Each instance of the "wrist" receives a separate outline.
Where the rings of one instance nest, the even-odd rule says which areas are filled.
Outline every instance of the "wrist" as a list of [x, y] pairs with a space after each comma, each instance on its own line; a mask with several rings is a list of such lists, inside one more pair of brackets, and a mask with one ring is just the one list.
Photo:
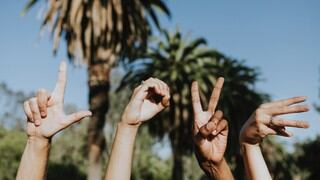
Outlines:
[[121, 123], [126, 126], [133, 128], [139, 128], [142, 123], [141, 122], [137, 122], [133, 123], [132, 122], [127, 120], [127, 118], [123, 117], [122, 116], [120, 123]]
[[245, 142], [241, 142], [240, 145], [241, 152], [244, 154], [256, 149], [260, 149], [260, 147], [258, 143], [256, 144], [250, 144]]
[[220, 179], [222, 178], [222, 174], [229, 168], [225, 159], [223, 158], [221, 161], [217, 162], [213, 162], [208, 160], [200, 163], [200, 166], [207, 176], [211, 179]]
[[51, 138], [38, 137], [34, 136], [29, 136], [27, 142], [27, 144], [32, 146], [38, 149], [49, 148], [50, 148], [51, 142]]
[[135, 137], [137, 133], [140, 126], [141, 125], [132, 125], [125, 122], [122, 122], [122, 121], [118, 123], [118, 127], [117, 131], [120, 136], [125, 136], [126, 138], [124, 139], [135, 139]]

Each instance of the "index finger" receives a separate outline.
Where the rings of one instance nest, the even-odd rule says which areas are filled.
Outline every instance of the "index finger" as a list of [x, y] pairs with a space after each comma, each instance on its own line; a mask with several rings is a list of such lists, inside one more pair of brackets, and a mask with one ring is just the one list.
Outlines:
[[192, 84], [191, 90], [192, 102], [194, 113], [196, 114], [202, 111], [202, 109], [199, 93], [199, 89], [198, 84], [195, 80]]
[[215, 112], [216, 107], [218, 103], [221, 92], [221, 90], [223, 86], [224, 82], [224, 78], [222, 77], [220, 77], [218, 78], [211, 95], [208, 107], [208, 111], [213, 112]]
[[260, 105], [264, 108], [267, 108], [279, 106], [288, 106], [299, 103], [303, 102], [308, 98], [305, 96], [298, 96], [296, 97], [289, 98], [287, 99], [279, 100], [263, 104], [264, 105]]
[[67, 65], [65, 61], [62, 61], [60, 64], [58, 75], [58, 79], [56, 83], [55, 88], [54, 88], [52, 96], [53, 96], [61, 100], [63, 100], [64, 95], [65, 91], [66, 83], [67, 69]]

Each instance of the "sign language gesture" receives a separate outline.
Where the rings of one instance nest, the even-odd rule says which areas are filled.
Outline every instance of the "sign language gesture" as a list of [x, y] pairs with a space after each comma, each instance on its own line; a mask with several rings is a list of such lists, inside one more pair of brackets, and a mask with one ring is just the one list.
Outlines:
[[267, 135], [278, 135], [287, 137], [291, 137], [293, 134], [287, 131], [286, 131], [285, 127], [307, 128], [309, 127], [308, 123], [304, 121], [283, 119], [275, 116], [287, 114], [306, 112], [310, 110], [307, 105], [301, 105], [291, 106], [300, 103], [306, 101], [306, 97], [301, 96], [299, 97], [295, 97], [263, 104], [255, 111], [243, 126], [240, 133], [240, 143], [246, 143], [252, 145], [256, 145], [260, 143]]
[[170, 102], [169, 103], [170, 97], [170, 91], [168, 86], [162, 81], [158, 79], [154, 78], [149, 78], [136, 88], [135, 89], [132, 96], [130, 101], [126, 107], [122, 117], [122, 121], [130, 125], [139, 125], [144, 122], [150, 119], [165, 108], [169, 106]]
[[49, 139], [55, 134], [60, 131], [66, 128], [72, 124], [79, 121], [84, 118], [91, 115], [91, 111], [81, 111], [68, 115], [65, 114], [63, 107], [65, 90], [66, 86], [67, 66], [66, 62], [63, 61], [60, 65], [57, 82], [55, 88], [51, 94], [47, 93], [47, 91], [43, 89], [38, 90], [37, 95], [24, 103], [24, 109], [28, 119], [27, 126], [27, 134], [29, 137], [33, 137]]
[[209, 103], [207, 112], [202, 109], [200, 97], [198, 83], [193, 81], [191, 90], [192, 98], [192, 102], [194, 113], [194, 123], [193, 132], [194, 140], [196, 147], [196, 154], [199, 161], [209, 161], [215, 163], [220, 163], [224, 157], [224, 153], [226, 149], [228, 132], [228, 125], [227, 121], [223, 117], [223, 112], [219, 110], [215, 112], [216, 106], [217, 106], [221, 90], [224, 82], [224, 78], [218, 78], [213, 90]]

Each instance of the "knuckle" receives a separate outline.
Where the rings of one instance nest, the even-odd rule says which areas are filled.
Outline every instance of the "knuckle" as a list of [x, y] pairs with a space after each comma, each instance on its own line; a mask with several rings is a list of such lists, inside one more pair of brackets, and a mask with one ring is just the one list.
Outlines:
[[139, 86], [135, 88], [134, 91], [135, 92], [139, 90], [140, 86]]
[[38, 98], [34, 97], [32, 98], [31, 98], [29, 102], [32, 104], [37, 103], [37, 99]]
[[260, 134], [261, 139], [262, 138], [265, 138], [267, 135], [264, 133]]
[[287, 110], [286, 107], [283, 106], [278, 109], [282, 112], [285, 112]]
[[262, 108], [258, 108], [255, 112], [255, 114], [257, 117], [262, 115], [263, 113], [263, 109]]
[[221, 110], [217, 110], [216, 113], [217, 116], [223, 116], [223, 112]]
[[26, 100], [26, 102], [25, 100], [23, 104], [25, 108], [27, 106], [29, 105], [29, 100]]
[[265, 134], [263, 125], [262, 124], [258, 124], [257, 127], [257, 132], [260, 134]]
[[45, 94], [46, 92], [47, 91], [43, 88], [39, 88], [41, 89], [38, 89], [37, 94]]
[[285, 126], [285, 121], [283, 119], [279, 119], [278, 122], [279, 125], [281, 126]]
[[262, 105], [258, 106], [258, 109], [262, 109], [266, 108], [267, 105], [265, 104], [260, 104]]

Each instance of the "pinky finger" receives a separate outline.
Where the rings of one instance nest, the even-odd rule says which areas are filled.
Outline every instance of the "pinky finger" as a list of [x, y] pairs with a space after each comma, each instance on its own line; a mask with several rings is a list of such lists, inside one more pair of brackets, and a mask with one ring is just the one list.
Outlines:
[[277, 130], [277, 134], [281, 136], [288, 137], [292, 137], [293, 135], [293, 133], [288, 131], [283, 127], [278, 129]]
[[28, 121], [34, 122], [32, 113], [31, 109], [29, 105], [29, 102], [27, 101], [25, 101], [23, 105], [24, 107], [24, 111], [27, 117]]

